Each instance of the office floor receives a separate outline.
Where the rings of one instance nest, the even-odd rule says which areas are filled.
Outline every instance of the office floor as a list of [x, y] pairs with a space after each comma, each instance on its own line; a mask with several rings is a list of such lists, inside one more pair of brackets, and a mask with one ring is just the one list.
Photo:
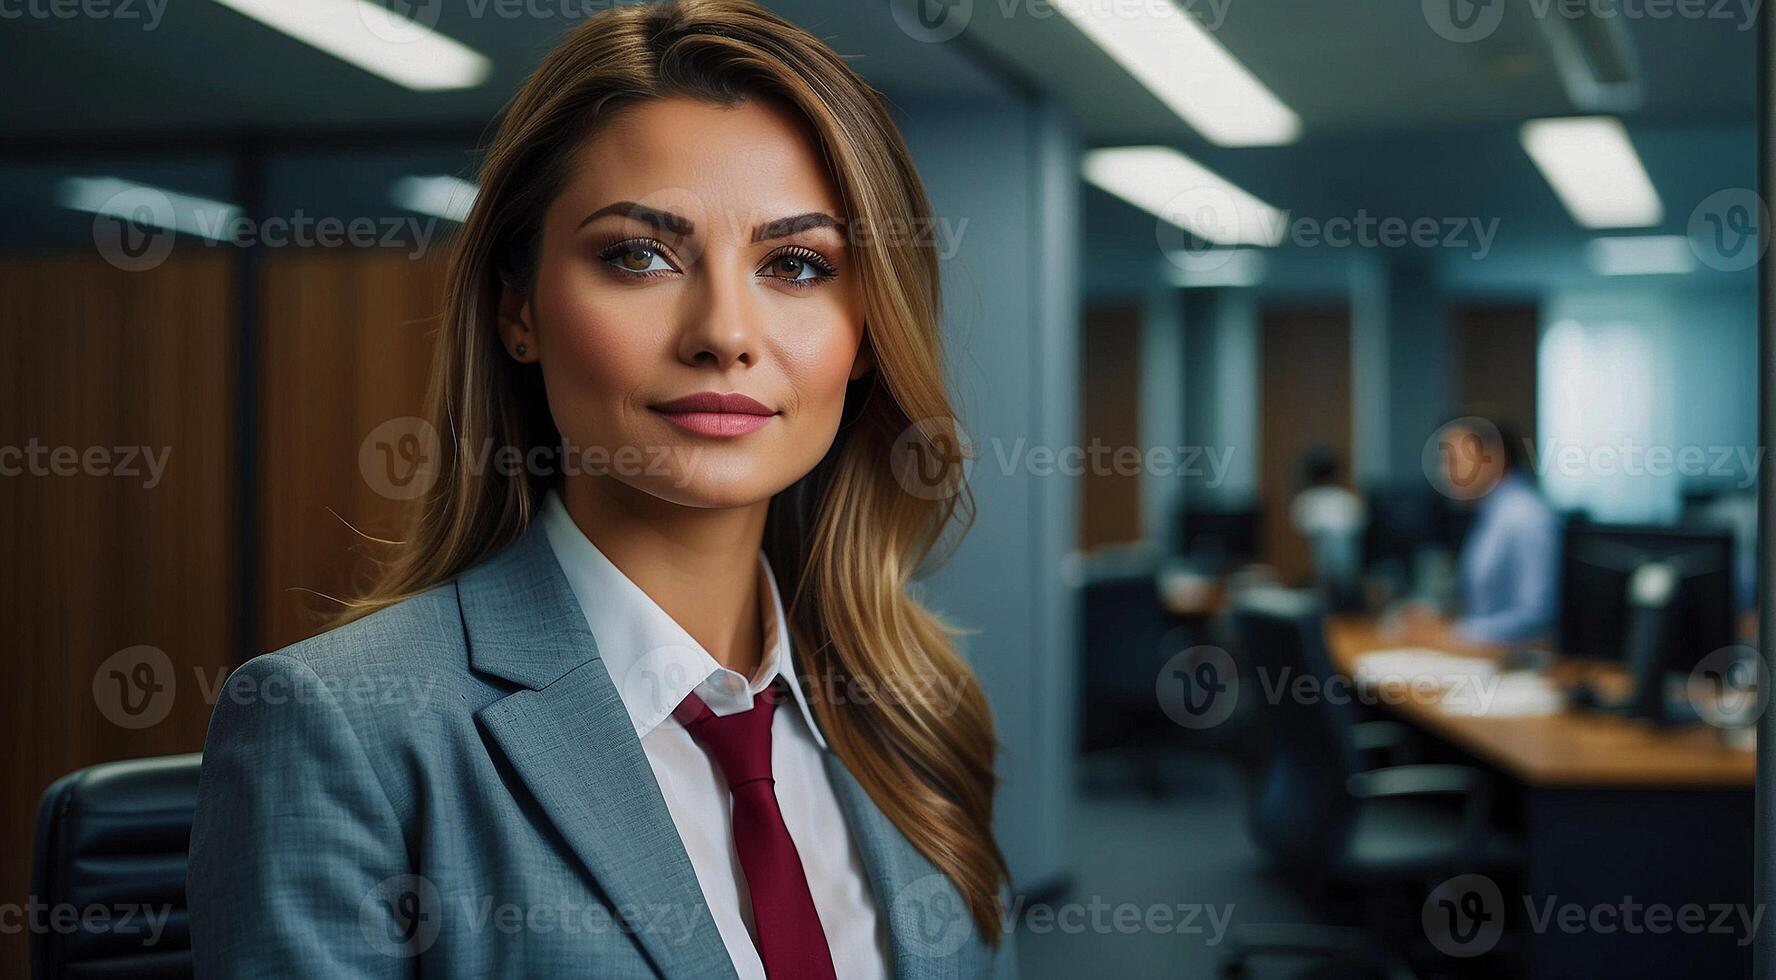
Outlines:
[[[1156, 799], [1141, 792], [1118, 771], [1118, 760], [1086, 759], [1081, 767], [1096, 786], [1077, 795], [1072, 823], [1073, 878], [1065, 893], [1047, 900], [1054, 910], [1054, 925], [1044, 926], [1043, 914], [1027, 906], [1018, 917], [1020, 966], [1024, 980], [1065, 980], [1091, 975], [1126, 980], [1216, 978], [1224, 946], [1216, 942], [1210, 912], [1223, 925], [1307, 921], [1307, 911], [1278, 880], [1264, 874], [1245, 828], [1243, 786], [1230, 758], [1206, 752], [1177, 754], [1164, 760], [1166, 795]], [[1116, 907], [1137, 906], [1144, 916], [1157, 907], [1170, 906], [1168, 927], [1116, 928]], [[1264, 978], [1296, 975], [1289, 964], [1277, 964], [1249, 975]], [[1073, 921], [1075, 928], [1062, 930], [1063, 921]], [[1190, 905], [1206, 906], [1193, 915]]]

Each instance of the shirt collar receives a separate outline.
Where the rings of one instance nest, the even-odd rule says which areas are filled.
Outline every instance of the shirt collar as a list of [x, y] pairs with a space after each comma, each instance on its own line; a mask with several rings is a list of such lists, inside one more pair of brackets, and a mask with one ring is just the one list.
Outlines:
[[548, 491], [539, 518], [553, 551], [580, 606], [607, 669], [639, 737], [644, 737], [668, 719], [688, 694], [696, 693], [718, 717], [751, 709], [754, 696], [780, 677], [821, 750], [827, 747], [797, 679], [781, 599], [771, 567], [761, 550], [759, 556], [760, 610], [763, 626], [763, 652], [757, 674], [750, 679], [719, 664], [710, 654], [584, 535], [555, 491]]
[[1479, 498], [1477, 508], [1479, 517], [1487, 518], [1499, 510], [1500, 504], [1507, 499], [1518, 495], [1527, 490], [1531, 489], [1526, 479], [1513, 469], [1505, 472], [1491, 490]]

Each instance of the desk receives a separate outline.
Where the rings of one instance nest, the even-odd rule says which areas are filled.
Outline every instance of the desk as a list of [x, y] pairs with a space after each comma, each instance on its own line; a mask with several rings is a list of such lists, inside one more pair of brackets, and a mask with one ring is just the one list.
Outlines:
[[[1594, 712], [1568, 712], [1549, 716], [1494, 718], [1452, 715], [1439, 710], [1433, 702], [1389, 698], [1400, 715], [1524, 784], [1551, 787], [1595, 786], [1689, 788], [1752, 788], [1755, 771], [1754, 753], [1722, 744], [1715, 729], [1701, 724], [1663, 730], [1620, 716]], [[1331, 617], [1326, 627], [1328, 649], [1335, 669], [1348, 677], [1354, 675], [1356, 662], [1364, 653], [1404, 645], [1400, 639], [1387, 637], [1372, 617]], [[1584, 665], [1568, 662], [1557, 664], [1552, 673], [1568, 681], [1583, 675], [1605, 687], [1627, 683], [1624, 674], [1612, 665]]]
[[[1530, 905], [1540, 914], [1551, 900], [1559, 907], [1621, 908], [1625, 897], [1641, 906], [1751, 906], [1752, 881], [1754, 753], [1724, 745], [1713, 728], [1699, 724], [1665, 730], [1620, 716], [1572, 711], [1541, 717], [1477, 717], [1446, 714], [1433, 702], [1402, 696], [1371, 698], [1379, 707], [1495, 773], [1506, 783], [1507, 813], [1523, 838], [1526, 859], [1519, 895], [1505, 887], [1508, 931], [1524, 938], [1524, 973], [1535, 976], [1748, 976], [1751, 950], [1734, 911], [1732, 934], [1635, 933], [1531, 927]], [[1331, 617], [1326, 624], [1327, 649], [1335, 670], [1350, 677], [1361, 654], [1404, 644], [1367, 617]], [[1559, 661], [1550, 671], [1559, 679], [1585, 675], [1596, 683], [1625, 682], [1618, 668]]]

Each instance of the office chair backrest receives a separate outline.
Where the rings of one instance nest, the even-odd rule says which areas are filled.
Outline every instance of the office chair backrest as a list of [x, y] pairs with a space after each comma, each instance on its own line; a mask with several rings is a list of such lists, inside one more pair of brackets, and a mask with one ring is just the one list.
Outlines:
[[1092, 693], [1143, 703], [1152, 703], [1155, 675], [1168, 653], [1162, 643], [1170, 625], [1161, 606], [1153, 570], [1124, 575], [1101, 577], [1085, 584], [1081, 624], [1084, 636], [1087, 691]]
[[47, 927], [32, 930], [32, 976], [38, 980], [67, 977], [185, 978], [192, 975], [185, 887], [187, 849], [196, 804], [200, 753], [99, 764], [62, 777], [47, 789], [40, 802], [33, 860], [32, 895], [47, 911]]
[[1265, 744], [1259, 774], [1253, 785], [1248, 816], [1256, 841], [1284, 864], [1315, 865], [1342, 842], [1352, 804], [1347, 779], [1360, 768], [1353, 729], [1358, 719], [1349, 687], [1331, 680], [1334, 676], [1324, 643], [1321, 605], [1311, 594], [1274, 588], [1252, 589], [1236, 600], [1233, 615], [1240, 642], [1252, 666], [1252, 697], [1257, 700], [1256, 727]]

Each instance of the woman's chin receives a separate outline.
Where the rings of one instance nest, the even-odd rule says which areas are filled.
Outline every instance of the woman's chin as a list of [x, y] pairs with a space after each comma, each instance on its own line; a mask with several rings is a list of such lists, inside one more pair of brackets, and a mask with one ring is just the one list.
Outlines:
[[681, 506], [705, 509], [727, 509], [747, 507], [767, 501], [783, 487], [757, 473], [720, 473], [701, 471], [652, 476], [636, 482], [640, 489], [658, 498]]

